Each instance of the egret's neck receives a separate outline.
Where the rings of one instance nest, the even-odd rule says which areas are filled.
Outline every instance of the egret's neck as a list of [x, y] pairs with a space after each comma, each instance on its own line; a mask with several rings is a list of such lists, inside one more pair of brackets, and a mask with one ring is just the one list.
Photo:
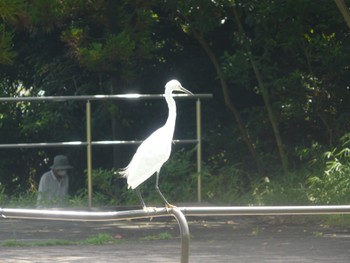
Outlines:
[[166, 90], [165, 94], [165, 98], [168, 105], [169, 111], [168, 118], [166, 124], [174, 129], [175, 125], [176, 117], [176, 104], [174, 99], [173, 99], [171, 91]]

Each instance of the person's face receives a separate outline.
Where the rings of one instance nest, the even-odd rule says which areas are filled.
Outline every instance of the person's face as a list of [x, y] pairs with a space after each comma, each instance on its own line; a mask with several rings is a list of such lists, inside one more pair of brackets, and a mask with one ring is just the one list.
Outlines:
[[56, 169], [55, 172], [56, 175], [61, 178], [66, 175], [67, 175], [67, 170], [63, 169]]

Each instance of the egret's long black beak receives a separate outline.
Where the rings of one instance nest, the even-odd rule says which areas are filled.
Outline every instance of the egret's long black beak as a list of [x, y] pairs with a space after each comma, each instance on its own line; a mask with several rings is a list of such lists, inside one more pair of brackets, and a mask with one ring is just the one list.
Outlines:
[[180, 85], [180, 90], [185, 93], [191, 95], [195, 95], [193, 93], [181, 86]]

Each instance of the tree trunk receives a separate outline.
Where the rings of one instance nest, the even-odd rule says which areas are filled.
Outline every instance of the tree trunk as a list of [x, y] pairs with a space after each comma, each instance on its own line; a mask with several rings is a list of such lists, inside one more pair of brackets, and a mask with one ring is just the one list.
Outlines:
[[250, 54], [250, 60], [255, 74], [257, 79], [258, 85], [262, 95], [263, 99], [268, 115], [268, 117], [272, 126], [281, 161], [284, 173], [287, 174], [288, 172], [288, 159], [286, 154], [285, 153], [284, 147], [278, 126], [277, 122], [275, 118], [273, 110], [271, 105], [269, 96], [268, 92], [265, 87], [261, 77], [260, 72], [254, 60]]
[[195, 38], [200, 44], [205, 51], [212, 63], [216, 71], [219, 78], [224, 98], [225, 105], [231, 112], [233, 114], [243, 138], [244, 141], [258, 168], [259, 172], [262, 172], [261, 165], [257, 155], [255, 146], [251, 140], [249, 135], [242, 120], [239, 112], [231, 100], [229, 94], [228, 87], [227, 83], [224, 78], [218, 61], [215, 55], [202, 35], [198, 31], [192, 30], [192, 34], [193, 34]]
[[[283, 170], [286, 175], [288, 172], [288, 159], [284, 149], [284, 147], [278, 126], [271, 104], [269, 94], [265, 86], [261, 76], [260, 72], [251, 52], [249, 47], [246, 46], [247, 53], [249, 57], [252, 67], [258, 83], [259, 88], [261, 92], [262, 96], [268, 115], [274, 134], [279, 153]], [[239, 30], [242, 35], [246, 35], [242, 25], [235, 7], [233, 4], [233, 13]]]
[[343, 16], [350, 30], [350, 12], [344, 1], [345, 0], [334, 0], [339, 10]]

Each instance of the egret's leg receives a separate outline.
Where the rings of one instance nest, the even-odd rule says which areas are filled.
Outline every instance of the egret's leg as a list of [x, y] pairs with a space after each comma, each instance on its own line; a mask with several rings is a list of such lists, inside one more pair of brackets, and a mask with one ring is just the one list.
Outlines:
[[156, 190], [164, 201], [165, 202], [165, 206], [170, 208], [174, 208], [175, 206], [170, 204], [166, 199], [162, 193], [161, 192], [159, 188], [159, 172], [157, 172], [156, 175], [156, 183], [155, 188]]
[[135, 190], [141, 202], [143, 208], [145, 209], [146, 207], [145, 203], [142, 197], [139, 187], [136, 187]]

